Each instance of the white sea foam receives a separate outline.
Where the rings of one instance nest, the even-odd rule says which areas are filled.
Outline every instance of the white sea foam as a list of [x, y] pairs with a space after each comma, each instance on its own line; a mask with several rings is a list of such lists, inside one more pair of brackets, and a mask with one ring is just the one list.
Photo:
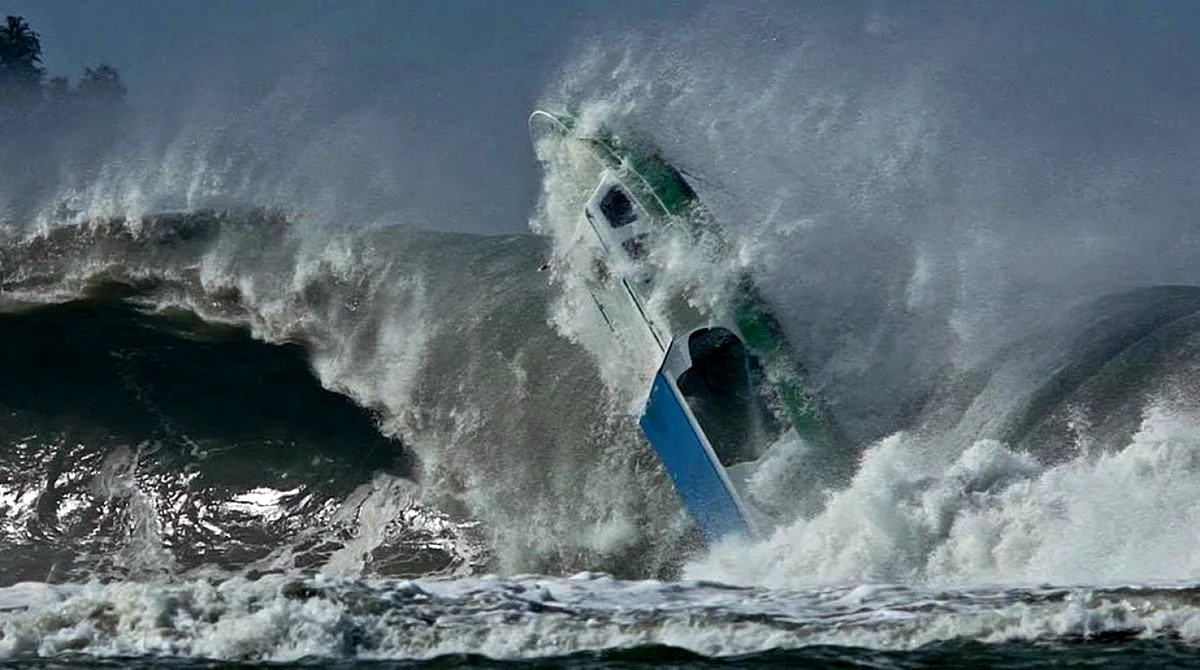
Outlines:
[[868, 581], [916, 583], [1042, 583], [1075, 584], [1165, 580], [1184, 581], [1200, 579], [1200, 561], [1197, 557], [1200, 517], [1193, 507], [1200, 491], [1200, 419], [1155, 404], [1128, 446], [1113, 453], [1085, 454], [1057, 466], [1042, 466], [1029, 455], [1012, 452], [996, 441], [976, 441], [949, 463], [919, 438], [904, 433], [891, 436], [868, 449], [850, 486], [831, 495], [824, 512], [786, 526], [759, 544], [728, 543], [688, 567], [689, 577], [777, 587]]
[[279, 661], [326, 659], [410, 659], [469, 653], [504, 659], [542, 657], [655, 644], [675, 646], [713, 657], [815, 645], [861, 646], [883, 649], [912, 649], [940, 641], [971, 639], [988, 642], [1075, 640], [1111, 634], [1151, 637], [1166, 635], [1200, 640], [1200, 612], [1193, 603], [1195, 588], [1181, 586], [1105, 589], [1010, 588], [930, 589], [883, 585], [803, 590], [734, 588], [697, 582], [619, 581], [597, 573], [567, 579], [542, 577], [476, 578], [436, 581], [354, 581], [323, 579], [299, 583], [280, 577], [230, 581], [61, 586], [22, 584], [0, 590], [0, 659], [77, 653], [101, 656], [161, 656], [228, 660]]

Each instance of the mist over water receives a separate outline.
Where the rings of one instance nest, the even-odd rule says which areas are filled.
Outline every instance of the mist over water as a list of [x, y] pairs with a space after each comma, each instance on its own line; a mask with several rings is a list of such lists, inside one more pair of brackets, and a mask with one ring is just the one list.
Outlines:
[[[846, 492], [825, 491], [826, 511], [780, 531], [746, 562], [744, 546], [721, 549], [686, 574], [711, 579], [780, 585], [851, 581], [1066, 581], [1192, 578], [1195, 568], [1171, 558], [1188, 552], [1191, 469], [1149, 465], [1195, 449], [1191, 318], [1196, 302], [1188, 290], [1143, 291], [1142, 287], [1197, 284], [1195, 152], [1200, 135], [1186, 119], [1200, 108], [1200, 90], [1178, 73], [1195, 71], [1199, 54], [1186, 36], [1195, 16], [1148, 13], [1118, 4], [1078, 4], [1015, 8], [977, 5], [925, 10], [887, 7], [709, 9], [681, 30], [627, 35], [597, 44], [568, 64], [543, 104], [569, 99], [584, 113], [652, 139], [684, 172], [740, 245], [740, 260], [755, 270], [834, 414], [862, 450], [859, 474]], [[1162, 561], [1140, 560], [1151, 546], [1162, 548]], [[1130, 495], [1126, 506], [1101, 502]]]
[[1200, 102], [1195, 87], [1176, 74], [1195, 66], [1196, 52], [1184, 39], [1188, 17], [1156, 17], [1114, 5], [1077, 4], [1014, 10], [979, 5], [938, 10], [850, 7], [799, 12], [757, 5], [758, 12], [715, 7], [684, 29], [607, 41], [564, 70], [563, 84], [546, 96], [546, 103], [572, 95], [605, 108], [632, 130], [647, 134], [686, 170], [721, 223], [740, 234], [744, 248], [805, 354], [835, 392], [859, 396], [869, 408], [848, 408], [868, 423], [894, 420], [932, 384], [946, 367], [976, 367], [1074, 302], [1139, 284], [1194, 283], [1196, 178], [1192, 160], [1198, 134], [1185, 120]]

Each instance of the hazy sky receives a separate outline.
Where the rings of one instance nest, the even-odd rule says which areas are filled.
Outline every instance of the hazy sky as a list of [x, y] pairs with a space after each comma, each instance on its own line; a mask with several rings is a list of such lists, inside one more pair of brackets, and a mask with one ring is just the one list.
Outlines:
[[[150, 118], [176, 116], [220, 125], [241, 124], [225, 141], [256, 148], [264, 162], [292, 172], [307, 164], [304, 184], [328, 177], [343, 191], [385, 172], [371, 187], [396, 199], [380, 210], [396, 211], [401, 222], [434, 229], [497, 232], [524, 230], [535, 199], [538, 174], [526, 134], [525, 117], [586, 45], [619, 46], [623, 35], [642, 34], [640, 63], [680, 54], [647, 89], [679, 93], [680, 82], [730, 91], [723, 116], [741, 119], [733, 105], [755, 100], [771, 88], [793, 88], [796, 99], [744, 121], [769, 125], [803, 106], [805, 80], [788, 81], [797, 68], [778, 54], [811, 54], [804, 45], [819, 24], [835, 44], [830, 77], [852, 87], [863, 77], [887, 74], [889, 62], [856, 65], [857, 41], [877, 20], [902, 26], [909, 52], [952, 35], [964, 24], [967, 43], [982, 45], [963, 62], [939, 64], [957, 122], [971, 138], [1011, 127], [1018, 136], [1043, 134], [1055, 142], [1101, 138], [1139, 144], [1143, 134], [1114, 127], [1105, 109], [1171, 104], [1200, 97], [1195, 53], [1200, 13], [1195, 4], [1125, 0], [1050, 3], [710, 2], [687, 0], [469, 0], [387, 1], [113, 0], [0, 0], [0, 14], [21, 13], [43, 35], [48, 72], [77, 77], [83, 67], [106, 61], [124, 74], [132, 104]], [[592, 85], [601, 90], [613, 76], [593, 73]], [[709, 103], [704, 100], [687, 111], [693, 118]], [[778, 50], [753, 43], [778, 41]], [[306, 151], [288, 150], [307, 142]]]
[[381, 136], [366, 139], [377, 151], [403, 153], [404, 173], [421, 218], [439, 218], [427, 227], [476, 231], [522, 231], [535, 198], [536, 173], [524, 119], [569, 50], [589, 36], [688, 16], [691, 3], [618, 0], [584, 3], [537, 0], [514, 2], [475, 0], [322, 2], [207, 0], [81, 2], [77, 0], [0, 0], [0, 14], [22, 14], [43, 37], [45, 65], [50, 74], [77, 77], [84, 67], [107, 62], [122, 72], [134, 104], [148, 109], [172, 96], [192, 96], [208, 86], [254, 95], [299, 72], [309, 72], [323, 110], [310, 121], [314, 125], [369, 108], [379, 121], [372, 131]]

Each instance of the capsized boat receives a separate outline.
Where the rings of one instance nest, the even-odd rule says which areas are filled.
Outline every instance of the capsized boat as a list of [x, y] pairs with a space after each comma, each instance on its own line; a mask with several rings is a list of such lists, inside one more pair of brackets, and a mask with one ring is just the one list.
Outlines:
[[669, 235], [711, 249], [716, 256], [725, 252], [720, 232], [684, 175], [651, 147], [604, 130], [583, 132], [574, 116], [537, 110], [528, 119], [534, 139], [547, 135], [582, 146], [599, 176], [584, 204], [578, 224], [590, 231], [592, 267], [586, 269], [587, 289], [605, 323], [629, 347], [658, 362], [639, 423], [688, 511], [710, 542], [733, 536], [756, 537], [773, 525], [771, 515], [751, 504], [746, 485], [769, 447], [791, 432], [816, 448], [826, 448], [834, 431], [816, 399], [806, 388], [803, 372], [779, 325], [746, 272], [735, 275], [719, 306], [706, 307], [682, 293], [651, 303], [664, 278], [651, 250]]

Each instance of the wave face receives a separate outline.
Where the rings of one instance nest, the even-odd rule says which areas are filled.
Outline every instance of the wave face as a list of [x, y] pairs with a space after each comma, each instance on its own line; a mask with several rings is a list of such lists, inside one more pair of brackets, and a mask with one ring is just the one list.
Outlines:
[[[379, 434], [370, 415], [344, 398], [316, 385], [297, 347], [267, 348], [235, 327], [198, 328], [163, 317], [153, 318], [110, 299], [95, 297], [0, 316], [5, 376], [0, 396], [4, 414], [2, 468], [5, 492], [4, 553], [14, 558], [3, 565], [5, 582], [34, 579], [81, 580], [101, 575], [142, 577], [205, 564], [228, 567], [277, 562], [285, 546], [298, 566], [328, 558], [332, 540], [309, 530], [314, 521], [335, 528], [338, 504], [362, 483], [363, 473], [378, 470], [412, 476], [404, 445]], [[422, 573], [442, 568], [436, 561], [408, 568]]]
[[[544, 173], [526, 233], [485, 236], [436, 231], [488, 227], [408, 216], [403, 159], [372, 150], [383, 116], [361, 110], [328, 125], [306, 115], [309, 78], [288, 79], [257, 104], [222, 106], [218, 91], [154, 125], [128, 121], [76, 165], [47, 156], [0, 188], [0, 655], [24, 663], [168, 658], [186, 663], [397, 661], [459, 663], [551, 657], [566, 664], [704, 663], [727, 655], [765, 664], [988, 662], [1091, 654], [1099, 640], [1174, 662], [1195, 652], [1200, 480], [1200, 254], [1194, 224], [1200, 95], [1176, 73], [1197, 71], [1189, 24], [1084, 7], [913, 9], [832, 5], [799, 14], [791, 3], [761, 3], [753, 13], [717, 4], [670, 25], [596, 36], [568, 53], [540, 102], [653, 144], [682, 169], [724, 230], [729, 256], [670, 242], [648, 251], [668, 270], [661, 286], [716, 304], [733, 273], [751, 272], [772, 304], [848, 446], [830, 455], [800, 442], [777, 445], [751, 491], [784, 518], [771, 537], [704, 548], [635, 424], [653, 362], [632, 359], [593, 312], [580, 275], [578, 210], [596, 175], [561, 145], [534, 146]], [[846, 477], [824, 478], [812, 464], [837, 464]]]
[[[27, 559], [7, 566], [8, 581], [186, 573], [199, 569], [364, 571], [368, 574], [411, 575], [491, 569], [562, 570], [598, 564], [635, 573], [665, 564], [647, 563], [642, 524], [686, 527], [648, 455], [626, 459], [636, 441], [625, 416], [613, 412], [588, 359], [546, 325], [549, 282], [537, 271], [546, 247], [534, 236], [485, 237], [379, 229], [357, 237], [301, 238], [283, 216], [261, 211], [213, 211], [59, 226], [44, 234], [12, 237], [1, 251], [5, 304], [0, 323], [6, 341], [4, 395], [5, 543]], [[509, 532], [535, 519], [544, 534]]]

